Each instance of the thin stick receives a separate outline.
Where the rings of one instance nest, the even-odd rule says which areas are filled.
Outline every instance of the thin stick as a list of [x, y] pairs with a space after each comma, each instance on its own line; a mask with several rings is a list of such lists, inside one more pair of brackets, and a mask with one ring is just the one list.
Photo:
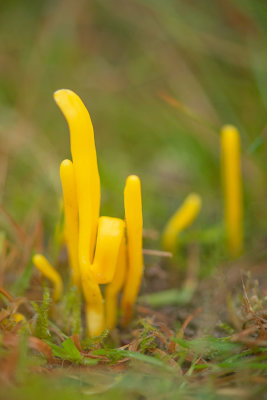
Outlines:
[[161, 257], [172, 258], [173, 256], [174, 255], [170, 252], [157, 250], [151, 249], [143, 249], [143, 254], [148, 255], [156, 256]]

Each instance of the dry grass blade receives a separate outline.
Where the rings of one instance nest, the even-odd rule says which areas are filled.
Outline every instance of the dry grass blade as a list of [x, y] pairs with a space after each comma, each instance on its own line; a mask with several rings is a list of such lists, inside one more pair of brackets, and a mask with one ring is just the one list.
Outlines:
[[150, 308], [138, 305], [137, 308], [138, 313], [148, 316], [152, 316], [156, 318], [160, 321], [163, 321], [168, 322], [168, 318], [162, 313], [156, 311]]
[[10, 315], [10, 311], [5, 309], [3, 310], [1, 310], [0, 315], [0, 323], [4, 320]]
[[8, 212], [4, 207], [4, 206], [0, 204], [0, 209], [3, 214], [7, 220], [9, 224], [16, 236], [23, 245], [27, 240], [27, 236], [23, 229], [21, 227]]
[[13, 298], [9, 292], [5, 289], [2, 287], [0, 287], [0, 293], [1, 293], [11, 302], [13, 302]]
[[246, 288], [242, 277], [242, 285], [243, 289], [244, 299], [245, 308], [246, 312], [252, 316], [252, 319], [250, 319], [250, 321], [253, 320], [257, 325], [259, 330], [259, 338], [261, 339], [265, 339], [267, 336], [266, 330], [265, 329], [263, 325], [263, 322], [266, 322], [266, 320], [258, 316], [255, 312], [249, 300]]
[[71, 336], [71, 338], [74, 344], [81, 353], [82, 351], [82, 347], [80, 342], [79, 335], [77, 334], [75, 334]]
[[194, 312], [187, 317], [182, 326], [177, 335], [178, 338], [182, 339], [184, 335], [185, 330], [186, 328], [193, 319], [194, 318], [202, 311], [202, 307], [198, 307]]
[[49, 345], [42, 340], [36, 337], [31, 336], [29, 339], [29, 348], [36, 350], [44, 355], [48, 361], [48, 362], [52, 362], [54, 361], [54, 357], [52, 351], [52, 350]]
[[8, 355], [1, 359], [0, 364], [0, 381], [4, 384], [8, 383], [12, 383], [15, 379], [16, 368], [18, 361], [19, 357], [19, 353], [18, 348], [14, 348]]

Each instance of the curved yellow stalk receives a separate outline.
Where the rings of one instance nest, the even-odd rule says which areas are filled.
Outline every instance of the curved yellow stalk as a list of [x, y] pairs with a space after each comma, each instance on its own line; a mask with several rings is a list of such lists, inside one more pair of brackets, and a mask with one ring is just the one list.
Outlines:
[[122, 239], [118, 258], [117, 263], [115, 274], [112, 282], [106, 287], [105, 292], [105, 300], [106, 322], [106, 329], [112, 330], [115, 326], [117, 321], [118, 299], [118, 295], [122, 288], [125, 280], [126, 274], [126, 268], [127, 264], [126, 255], [126, 247], [125, 236], [123, 236]]
[[98, 232], [96, 246], [94, 261], [92, 267], [92, 271], [97, 283], [100, 284], [104, 284], [109, 283], [113, 280], [117, 263], [119, 251], [123, 235], [124, 235], [125, 224], [124, 221], [118, 218], [106, 217], [104, 216], [99, 218]]
[[167, 223], [166, 227], [164, 229], [162, 239], [162, 243], [163, 249], [174, 253], [178, 234], [190, 225], [191, 225], [199, 213], [201, 206], [202, 201], [200, 196], [194, 193], [193, 194], [188, 195], [184, 202], [181, 206], [170, 219]]
[[124, 289], [122, 299], [123, 323], [124, 325], [128, 324], [132, 316], [134, 304], [140, 287], [143, 271], [142, 239], [143, 223], [142, 211], [141, 188], [140, 180], [136, 175], [132, 175], [127, 178], [124, 193], [125, 221], [126, 220], [127, 245], [128, 255], [128, 270]]
[[60, 169], [60, 176], [62, 185], [64, 205], [65, 221], [65, 233], [67, 244], [70, 263], [72, 271], [72, 281], [79, 289], [81, 284], [80, 277], [78, 255], [78, 208], [76, 188], [73, 164], [70, 160], [67, 159], [61, 162]]
[[53, 297], [54, 301], [58, 301], [61, 298], [63, 289], [63, 285], [61, 277], [58, 273], [47, 260], [43, 255], [39, 254], [35, 254], [32, 259], [35, 266], [46, 278], [52, 282], [54, 289], [53, 293]]
[[54, 98], [64, 115], [69, 125], [71, 146], [71, 152], [73, 161], [78, 200], [79, 216], [79, 260], [80, 268], [86, 271], [91, 263], [93, 262], [93, 258], [100, 207], [100, 180], [98, 170], [93, 128], [90, 116], [80, 97], [72, 91], [66, 89], [62, 89], [54, 92]]
[[241, 150], [240, 137], [238, 130], [233, 126], [227, 125], [222, 128], [221, 137], [222, 174], [224, 191], [225, 211], [225, 219], [227, 238], [229, 250], [233, 255], [237, 255], [242, 251], [243, 243], [243, 212], [242, 189], [241, 157], [240, 154]]

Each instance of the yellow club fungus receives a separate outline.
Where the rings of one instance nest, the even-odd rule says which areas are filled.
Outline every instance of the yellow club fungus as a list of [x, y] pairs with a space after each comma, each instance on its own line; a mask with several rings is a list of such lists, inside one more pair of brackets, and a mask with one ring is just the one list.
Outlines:
[[222, 128], [221, 135], [221, 143], [222, 175], [224, 192], [225, 210], [225, 220], [227, 239], [229, 251], [233, 256], [237, 256], [242, 251], [243, 243], [243, 212], [242, 189], [241, 157], [241, 151], [240, 136], [238, 130], [233, 126], [227, 125]]
[[170, 219], [167, 224], [163, 232], [162, 245], [165, 251], [169, 251], [173, 253], [175, 252], [175, 247], [177, 242], [177, 238], [180, 232], [182, 231], [190, 225], [191, 225], [199, 213], [201, 206], [202, 201], [200, 196], [194, 193], [188, 195], [181, 207], [180, 207]]
[[136, 175], [131, 175], [127, 178], [124, 193], [125, 220], [126, 222], [127, 246], [128, 268], [125, 285], [123, 292], [122, 301], [123, 323], [125, 325], [129, 323], [133, 313], [133, 308], [140, 286], [143, 273], [142, 235], [143, 231], [142, 203], [141, 194], [141, 187], [140, 180]]
[[77, 200], [76, 185], [75, 181], [73, 163], [67, 159], [61, 162], [60, 169], [60, 176], [62, 185], [64, 206], [65, 222], [65, 233], [69, 257], [71, 269], [72, 269], [72, 278], [73, 284], [79, 288], [81, 283], [80, 278], [79, 264], [78, 255], [78, 205]]
[[106, 217], [100, 217], [99, 220], [98, 233], [95, 253], [93, 265], [93, 273], [98, 284], [104, 284], [109, 283], [113, 280], [117, 263], [118, 256], [122, 240], [125, 233], [125, 225], [124, 221], [118, 218]]
[[[142, 216], [141, 187], [139, 178], [135, 176], [128, 177], [124, 193], [125, 211], [125, 221], [118, 218], [105, 217], [99, 217], [100, 205], [100, 180], [98, 170], [93, 128], [89, 114], [81, 100], [73, 91], [63, 89], [55, 92], [54, 97], [69, 125], [72, 160], [65, 160], [61, 163], [60, 171], [63, 193], [65, 221], [65, 233], [73, 282], [77, 287], [81, 286], [85, 301], [85, 308], [87, 329], [89, 336], [99, 336], [106, 327], [112, 329], [116, 324], [118, 308], [118, 296], [125, 283], [122, 301], [122, 308], [124, 316], [124, 323], [129, 322], [140, 285], [143, 271], [142, 242]], [[54, 299], [59, 300], [62, 290], [62, 282], [59, 275], [43, 256], [37, 254], [32, 258], [35, 265], [54, 285]], [[105, 293], [105, 305], [100, 286], [107, 283]]]
[[68, 123], [70, 131], [70, 137], [72, 160], [73, 161], [77, 192], [79, 212], [79, 261], [81, 270], [86, 270], [93, 261], [93, 257], [97, 230], [100, 206], [100, 181], [98, 169], [93, 127], [90, 116], [80, 97], [71, 90], [62, 89], [54, 92], [54, 98], [65, 117]]
[[12, 316], [15, 322], [18, 323], [23, 322], [21, 321], [25, 322], [26, 320], [25, 316], [22, 314], [18, 312], [17, 312], [12, 315]]
[[82, 277], [83, 282], [84, 294], [86, 302], [86, 312], [88, 332], [90, 336], [96, 336], [101, 334], [105, 326], [104, 304], [101, 292], [98, 284], [109, 283], [116, 279], [114, 276], [118, 262], [120, 248], [124, 235], [124, 223], [121, 219], [108, 217], [101, 217], [99, 220], [99, 224], [94, 261], [93, 265], [86, 272]]
[[61, 298], [62, 294], [63, 286], [61, 277], [58, 273], [47, 260], [43, 255], [39, 254], [35, 254], [33, 257], [33, 262], [35, 266], [42, 274], [44, 276], [49, 280], [52, 282], [54, 290], [53, 293], [53, 297], [54, 301], [58, 301]]

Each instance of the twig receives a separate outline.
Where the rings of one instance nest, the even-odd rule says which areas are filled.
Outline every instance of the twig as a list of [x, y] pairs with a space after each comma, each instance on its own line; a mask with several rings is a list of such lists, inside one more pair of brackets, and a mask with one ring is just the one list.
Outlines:
[[174, 255], [170, 252], [163, 251], [151, 249], [143, 249], [143, 254], [155, 256], [161, 257], [172, 258], [173, 256]]

